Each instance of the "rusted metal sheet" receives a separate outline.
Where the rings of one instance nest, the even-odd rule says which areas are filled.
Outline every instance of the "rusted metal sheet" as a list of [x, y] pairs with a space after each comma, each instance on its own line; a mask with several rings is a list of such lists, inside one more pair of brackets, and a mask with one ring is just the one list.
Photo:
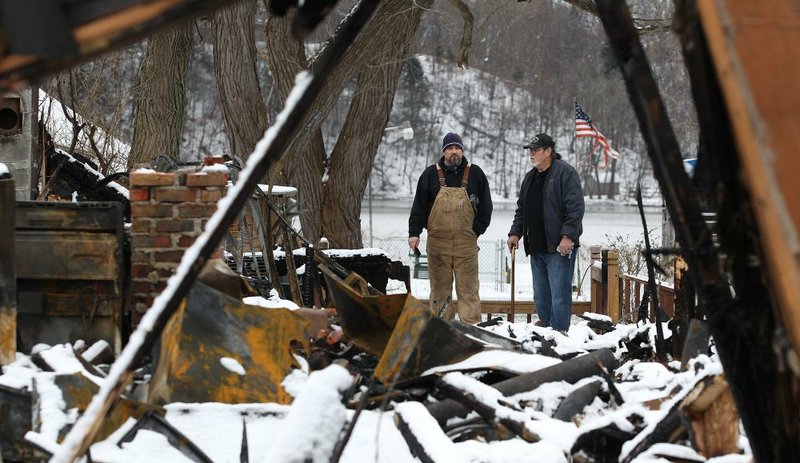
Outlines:
[[14, 255], [15, 229], [15, 184], [12, 178], [1, 178], [0, 183], [0, 365], [5, 365], [11, 363], [15, 360], [16, 346], [16, 310], [17, 306], [16, 295], [16, 280]]
[[[171, 402], [208, 402], [237, 403], [261, 402], [290, 403], [292, 399], [281, 385], [282, 380], [298, 365], [293, 357], [291, 344], [296, 343], [308, 351], [309, 347], [305, 332], [310, 324], [307, 320], [287, 309], [268, 309], [247, 305], [196, 280], [178, 311], [166, 326], [162, 334], [156, 369], [150, 384], [150, 402], [160, 404]], [[237, 361], [245, 371], [242, 375], [227, 368], [221, 361], [225, 358]]]
[[800, 168], [800, 133], [796, 130], [793, 118], [788, 117], [800, 103], [800, 84], [793, 69], [800, 67], [800, 13], [795, 0], [765, 0], [758, 2], [746, 0], [703, 0], [697, 2], [702, 25], [724, 96], [738, 149], [736, 153], [742, 166], [742, 175], [748, 185], [761, 235], [760, 243], [766, 256], [770, 285], [796, 352], [800, 352], [800, 311], [796, 307], [796, 295], [800, 282], [800, 200], [800, 184], [796, 178]]
[[36, 461], [37, 457], [41, 457], [32, 446], [28, 445], [24, 439], [25, 433], [32, 430], [31, 411], [31, 392], [15, 389], [0, 385], [0, 456], [2, 461]]
[[[52, 379], [61, 392], [64, 404], [63, 411], [75, 409], [80, 413], [85, 411], [93, 397], [99, 391], [99, 386], [80, 373], [55, 375]], [[130, 418], [139, 418], [149, 411], [164, 415], [164, 410], [159, 406], [139, 402], [122, 397], [111, 412], [104, 420], [95, 440], [99, 441], [104, 439], [119, 428]], [[32, 411], [31, 419], [33, 429], [38, 431], [42, 423], [40, 400], [38, 393], [37, 383], [39, 379], [35, 377], [33, 382]], [[59, 441], [63, 438], [69, 427], [64, 427], [59, 432]]]
[[16, 236], [15, 257], [17, 264], [16, 269], [18, 278], [85, 280], [115, 280], [119, 274], [119, 263], [117, 257], [119, 251], [119, 243], [115, 236], [84, 232], [40, 232], [18, 231]]
[[378, 357], [382, 355], [396, 325], [407, 299], [407, 294], [379, 295], [370, 295], [367, 289], [367, 282], [354, 273], [350, 273], [346, 279], [342, 279], [326, 265], [322, 264], [319, 267], [323, 274], [332, 297], [344, 332], [356, 346]]
[[375, 370], [375, 377], [386, 385], [393, 385], [399, 382], [419, 376], [426, 370], [434, 366], [450, 364], [460, 361], [482, 350], [486, 345], [460, 332], [451, 324], [435, 315], [428, 305], [408, 295], [401, 315]]
[[17, 282], [17, 301], [19, 337], [24, 346], [28, 347], [39, 342], [54, 344], [84, 339], [89, 342], [104, 339], [114, 345], [119, 336], [119, 326], [125, 302], [124, 298], [127, 270], [124, 264], [123, 218], [122, 205], [118, 203], [81, 203], [20, 201], [16, 203], [15, 226], [16, 235], [14, 253]]

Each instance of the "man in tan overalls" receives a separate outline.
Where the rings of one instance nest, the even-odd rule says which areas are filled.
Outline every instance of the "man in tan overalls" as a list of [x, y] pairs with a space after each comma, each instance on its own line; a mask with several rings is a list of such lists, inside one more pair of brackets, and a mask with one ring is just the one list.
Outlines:
[[460, 135], [449, 133], [443, 138], [442, 149], [443, 155], [437, 163], [428, 167], [420, 176], [409, 220], [409, 245], [413, 252], [419, 252], [420, 237], [423, 227], [428, 231], [427, 249], [430, 285], [430, 300], [431, 308], [448, 320], [453, 319], [456, 312], [451, 301], [453, 283], [455, 279], [459, 320], [473, 324], [480, 321], [480, 308], [477, 237], [484, 233], [490, 222], [493, 207], [488, 182], [484, 173], [479, 167], [467, 161]]

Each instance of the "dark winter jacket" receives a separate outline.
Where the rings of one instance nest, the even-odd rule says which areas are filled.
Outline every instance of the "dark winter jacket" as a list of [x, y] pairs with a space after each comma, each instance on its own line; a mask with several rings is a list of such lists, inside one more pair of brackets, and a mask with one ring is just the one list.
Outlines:
[[[419, 179], [409, 219], [409, 237], [420, 236], [423, 228], [427, 228], [427, 222], [434, 201], [440, 189], [436, 165], [434, 164], [424, 170]], [[472, 229], [479, 236], [485, 232], [490, 223], [493, 207], [488, 181], [483, 171], [477, 165], [471, 164], [469, 175], [467, 183], [467, 192], [475, 212]], [[460, 187], [463, 175], [463, 170], [467, 164], [468, 160], [464, 157], [461, 164], [455, 171], [446, 169], [443, 156], [438, 162], [445, 172], [445, 185], [449, 187]]]
[[584, 213], [584, 201], [578, 173], [571, 165], [558, 159], [554, 159], [549, 169], [543, 173], [534, 168], [529, 171], [524, 178], [521, 186], [514, 219], [508, 235], [515, 235], [523, 238], [526, 255], [530, 254], [531, 218], [527, 216], [529, 210], [525, 203], [528, 197], [528, 191], [535, 176], [547, 174], [547, 178], [543, 196], [546, 245], [548, 252], [555, 252], [562, 236], [566, 236], [573, 240], [577, 248], [579, 244], [579, 238], [582, 233], [582, 221]]

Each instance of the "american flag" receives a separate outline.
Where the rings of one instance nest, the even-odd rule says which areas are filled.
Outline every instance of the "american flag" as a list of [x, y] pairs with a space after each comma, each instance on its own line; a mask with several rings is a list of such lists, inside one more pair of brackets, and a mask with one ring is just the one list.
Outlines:
[[619, 159], [620, 153], [611, 148], [606, 138], [594, 125], [591, 118], [582, 108], [576, 100], [575, 105], [575, 137], [590, 137], [594, 138], [594, 144], [592, 150], [593, 154], [598, 146], [602, 146], [605, 157], [606, 165], [608, 162], [608, 158]]

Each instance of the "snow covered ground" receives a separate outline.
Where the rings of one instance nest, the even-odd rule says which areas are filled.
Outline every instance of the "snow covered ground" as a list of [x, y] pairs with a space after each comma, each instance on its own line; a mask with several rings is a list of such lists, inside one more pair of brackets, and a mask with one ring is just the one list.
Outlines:
[[[698, 356], [682, 371], [679, 362], [657, 363], [630, 359], [616, 369], [616, 386], [624, 402], [619, 404], [609, 398], [607, 385], [603, 385], [604, 392], [568, 422], [551, 417], [563, 398], [576, 389], [600, 378], [592, 377], [574, 383], [548, 382], [533, 390], [504, 398], [497, 391], [477, 381], [484, 374], [474, 371], [489, 364], [517, 374], [536, 371], [561, 362], [537, 352], [537, 343], [529, 340], [529, 353], [486, 350], [456, 365], [437, 369], [446, 381], [466, 389], [481, 400], [495, 403], [499, 400], [516, 410], [513, 415], [541, 440], [533, 443], [517, 438], [487, 442], [477, 439], [455, 442], [449, 440], [420, 402], [389, 402], [384, 410], [362, 410], [340, 461], [400, 463], [417, 461], [395, 423], [397, 415], [412, 421], [415, 434], [424, 438], [426, 449], [441, 462], [513, 462], [566, 463], [579, 436], [613, 423], [624, 432], [636, 433], [622, 447], [620, 459], [624, 458], [650, 430], [704, 378], [723, 373], [716, 354]], [[343, 405], [341, 395], [355, 381], [347, 369], [335, 364], [323, 370], [309, 372], [306, 364], [288, 376], [283, 385], [295, 398], [293, 405], [263, 404], [177, 403], [166, 405], [166, 421], [182, 433], [214, 462], [239, 462], [245, 438], [247, 461], [284, 462], [302, 461], [327, 462], [346, 425], [355, 418], [355, 411]], [[653, 325], [618, 325], [614, 331], [597, 335], [584, 320], [572, 325], [567, 336], [526, 323], [500, 324], [488, 329], [505, 337], [513, 332], [517, 340], [528, 340], [535, 334], [554, 344], [558, 355], [567, 356], [605, 348], [613, 349], [618, 360], [626, 356], [625, 341], [645, 331], [652, 338]], [[61, 429], [75, 422], [77, 411], [66, 409], [60, 391], [52, 383], [55, 372], [42, 372], [27, 355], [19, 354], [16, 362], [3, 368], [0, 385], [16, 388], [30, 388], [34, 381], [45, 394], [39, 405], [41, 422], [37, 431], [28, 437], [39, 442], [53, 442]], [[119, 442], [135, 423], [132, 419], [108, 438], [91, 446], [92, 462], [129, 462], [138, 461], [181, 462], [190, 460], [154, 431], [140, 430], [130, 442]], [[741, 453], [705, 459], [681, 441], [676, 444], [659, 444], [633, 458], [633, 463], [668, 463], [670, 456], [691, 461], [718, 463], [744, 463], [752, 460], [746, 437], [740, 439]], [[71, 345], [39, 346], [34, 350], [48, 357], [48, 364], [60, 366], [57, 373], [80, 372], [95, 382], [101, 381], [77, 363]], [[642, 422], [633, 424], [633, 416]]]

